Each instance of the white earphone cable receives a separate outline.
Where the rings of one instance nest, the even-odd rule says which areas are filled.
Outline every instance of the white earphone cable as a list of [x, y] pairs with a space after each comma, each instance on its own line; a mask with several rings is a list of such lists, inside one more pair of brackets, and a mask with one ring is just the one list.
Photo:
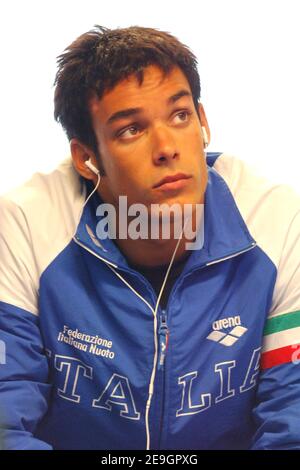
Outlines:
[[82, 206], [78, 217], [78, 221], [75, 227], [75, 230], [72, 237], [73, 238], [75, 237], [78, 225], [80, 221], [83, 211], [84, 207], [85, 207], [89, 200], [98, 188], [100, 183], [101, 177], [100, 173], [98, 171], [97, 178], [97, 182], [94, 189], [93, 190], [89, 195]]
[[146, 435], [147, 439], [146, 450], [150, 450], [150, 443], [149, 420], [149, 414], [152, 398], [154, 391], [154, 384], [156, 372], [158, 352], [157, 335], [157, 313], [160, 301], [172, 266], [184, 231], [186, 224], [191, 217], [186, 219], [172, 256], [165, 276], [159, 293], [154, 312], [154, 336], [155, 352], [151, 377], [149, 387], [148, 394], [149, 392], [148, 399], [146, 405], [145, 419], [146, 429]]

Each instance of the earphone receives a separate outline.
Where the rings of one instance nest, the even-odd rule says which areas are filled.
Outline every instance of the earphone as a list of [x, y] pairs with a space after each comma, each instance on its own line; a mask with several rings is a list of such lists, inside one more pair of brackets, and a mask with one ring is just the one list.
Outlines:
[[91, 159], [90, 157], [89, 160], [84, 162], [87, 167], [94, 173], [98, 176], [99, 174], [100, 176], [100, 173], [98, 169], [92, 164]]
[[204, 144], [204, 148], [206, 148], [208, 146], [209, 142], [207, 132], [205, 126], [202, 126], [202, 132]]
[[[80, 218], [85, 206], [89, 200], [98, 188], [100, 183], [101, 177], [100, 172], [97, 167], [94, 166], [91, 161], [91, 158], [89, 158], [89, 160], [84, 162], [87, 167], [95, 174], [97, 175], [97, 182], [94, 189], [93, 190], [89, 195], [85, 201], [81, 209]], [[76, 234], [76, 231], [75, 232]]]

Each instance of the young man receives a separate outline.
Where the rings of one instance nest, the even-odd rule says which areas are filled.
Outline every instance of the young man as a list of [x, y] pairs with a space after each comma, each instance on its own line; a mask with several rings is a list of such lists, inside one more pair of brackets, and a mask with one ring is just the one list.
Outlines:
[[[189, 49], [169, 34], [148, 28], [136, 27], [113, 30], [97, 27], [72, 43], [59, 58], [55, 94], [55, 117], [63, 126], [70, 141], [72, 158], [66, 160], [52, 174], [36, 174], [27, 184], [3, 197], [1, 201], [0, 329], [5, 358], [0, 366], [0, 393], [6, 449], [300, 449], [300, 369], [298, 365], [300, 318], [300, 198], [287, 186], [275, 186], [255, 174], [240, 161], [224, 154], [204, 153], [210, 137], [204, 110], [200, 102], [200, 85], [195, 58]], [[189, 250], [184, 224], [179, 237], [173, 232], [179, 214], [169, 218], [170, 237], [163, 237], [164, 219], [160, 212], [152, 215], [152, 205], [192, 209], [187, 220], [191, 222], [196, 236], [203, 230], [203, 242]], [[124, 219], [126, 228], [133, 222], [137, 203], [145, 210], [144, 224], [154, 219], [158, 224], [158, 236], [152, 237], [148, 226], [144, 237], [124, 235]], [[110, 211], [116, 223], [105, 238], [103, 229]], [[199, 219], [197, 209], [204, 205], [204, 213]], [[124, 196], [129, 212], [124, 212]]]

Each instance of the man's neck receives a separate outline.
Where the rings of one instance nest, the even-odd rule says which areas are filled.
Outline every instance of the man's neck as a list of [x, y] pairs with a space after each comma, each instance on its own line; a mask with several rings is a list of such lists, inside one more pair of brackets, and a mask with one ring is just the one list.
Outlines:
[[[179, 239], [165, 240], [144, 240], [118, 239], [114, 241], [118, 246], [120, 250], [128, 260], [130, 264], [143, 267], [153, 267], [165, 265], [168, 265], [172, 257]], [[185, 258], [189, 253], [186, 249], [187, 240], [183, 237], [180, 241], [174, 260], [175, 262]]]
[[[123, 239], [117, 236], [115, 242], [121, 251], [131, 264], [138, 266], [151, 268], [157, 266], [168, 265], [171, 260], [175, 250], [174, 263], [188, 256], [190, 252], [187, 248], [188, 244], [192, 243], [191, 238], [186, 238], [186, 233], [187, 223], [183, 228], [180, 223], [180, 230], [176, 232], [174, 226], [171, 222], [170, 232], [169, 233], [174, 235], [166, 238], [163, 237], [163, 232], [160, 224], [159, 238], [152, 238], [149, 229], [148, 238], [143, 238], [133, 239], [129, 238]], [[203, 223], [202, 217], [197, 217], [195, 211], [189, 221], [192, 225], [192, 233], [195, 234], [199, 231], [199, 224]], [[173, 234], [177, 233], [177, 237]], [[118, 226], [117, 228], [117, 235], [118, 233]]]
[[[155, 227], [158, 225], [158, 236], [154, 239], [151, 234], [151, 221], [147, 220], [147, 224], [148, 238], [143, 237], [135, 239], [129, 237], [124, 238], [124, 228], [122, 225], [122, 236], [119, 236], [120, 231], [119, 224], [120, 219], [119, 215], [119, 207], [115, 200], [110, 203], [115, 207], [115, 233], [114, 242], [127, 259], [130, 264], [147, 268], [162, 266], [170, 263], [175, 250], [177, 250], [173, 262], [177, 262], [189, 256], [190, 252], [187, 248], [187, 245], [193, 243], [199, 230], [199, 226], [203, 223], [203, 211], [193, 210], [191, 215], [178, 222], [176, 217], [168, 221], [170, 225], [169, 229], [170, 236], [164, 239], [162, 223], [156, 220]], [[197, 207], [203, 209], [204, 205], [204, 195]], [[126, 234], [131, 220], [128, 221], [126, 214], [127, 223]], [[189, 226], [190, 230], [184, 231]], [[185, 237], [188, 232], [189, 238]]]

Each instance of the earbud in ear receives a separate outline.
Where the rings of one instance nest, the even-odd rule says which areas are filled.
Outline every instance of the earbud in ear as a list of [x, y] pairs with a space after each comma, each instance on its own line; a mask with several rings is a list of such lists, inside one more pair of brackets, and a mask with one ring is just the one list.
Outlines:
[[84, 162], [87, 167], [95, 174], [97, 175], [100, 174], [99, 170], [92, 164], [91, 159], [90, 157], [89, 160]]
[[208, 145], [209, 143], [207, 132], [205, 126], [202, 126], [202, 132], [204, 145], [205, 149]]

